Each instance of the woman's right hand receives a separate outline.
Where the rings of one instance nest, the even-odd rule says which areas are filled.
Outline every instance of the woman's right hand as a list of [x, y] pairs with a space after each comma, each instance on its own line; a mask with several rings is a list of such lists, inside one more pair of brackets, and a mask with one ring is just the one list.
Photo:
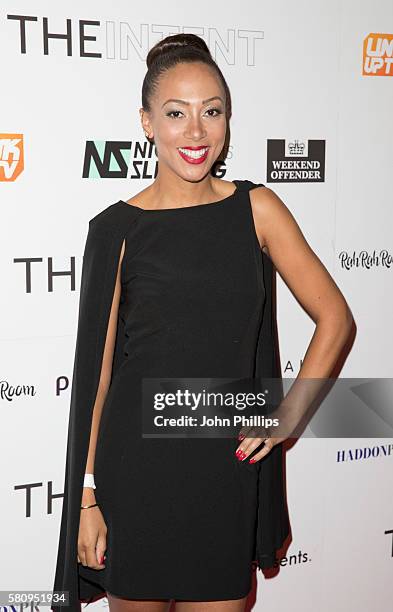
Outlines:
[[[80, 514], [80, 519], [77, 550], [78, 548], [78, 562], [85, 566], [95, 569], [101, 569], [105, 568], [105, 564], [100, 560], [104, 561], [104, 555], [106, 548], [106, 543], [107, 527], [99, 506], [96, 506], [91, 508], [81, 509]], [[89, 501], [83, 500], [82, 505], [88, 505], [96, 503], [95, 499], [89, 495]]]

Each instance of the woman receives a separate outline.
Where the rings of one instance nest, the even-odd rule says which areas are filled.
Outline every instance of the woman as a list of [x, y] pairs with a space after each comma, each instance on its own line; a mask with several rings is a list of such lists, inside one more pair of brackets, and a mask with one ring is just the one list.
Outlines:
[[307, 243], [289, 210], [272, 190], [247, 180], [225, 181], [209, 173], [224, 148], [231, 111], [229, 88], [203, 40], [191, 33], [168, 36], [151, 49], [147, 58], [148, 71], [143, 82], [141, 120], [145, 135], [155, 144], [160, 165], [155, 182], [130, 199], [117, 201], [90, 220], [83, 262], [77, 341], [73, 377], [62, 520], [54, 591], [69, 591], [69, 609], [79, 610], [78, 601], [106, 592], [111, 612], [166, 611], [174, 598], [177, 612], [208, 610], [242, 612], [251, 586], [252, 563], [256, 560], [259, 567], [269, 567], [289, 532], [282, 479], [282, 437], [257, 437], [246, 428], [240, 438], [142, 438], [141, 383], [143, 377], [273, 377], [278, 375], [272, 320], [271, 261], [317, 326], [298, 376], [323, 379], [329, 375], [350, 330], [351, 316], [343, 295]]

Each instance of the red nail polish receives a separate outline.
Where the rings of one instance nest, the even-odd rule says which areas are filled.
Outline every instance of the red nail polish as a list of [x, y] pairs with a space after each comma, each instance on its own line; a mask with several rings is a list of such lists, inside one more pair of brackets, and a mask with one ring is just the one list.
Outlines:
[[238, 436], [238, 440], [240, 440], [240, 441], [244, 439], [245, 437], [245, 435], [243, 434], [239, 434]]
[[249, 461], [249, 463], [254, 463], [255, 462], [255, 458], [251, 458]]

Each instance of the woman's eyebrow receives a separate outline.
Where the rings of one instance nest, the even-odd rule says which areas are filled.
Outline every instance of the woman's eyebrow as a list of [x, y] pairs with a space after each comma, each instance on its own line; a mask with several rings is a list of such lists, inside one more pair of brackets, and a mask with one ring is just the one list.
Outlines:
[[[175, 102], [186, 105], [190, 105], [190, 102], [179, 99], [175, 99], [173, 98], [167, 100], [163, 103], [161, 108], [166, 104], [169, 102]], [[202, 101], [202, 104], [204, 104], [211, 101], [215, 99], [219, 99], [223, 104], [223, 99], [219, 96], [214, 96], [212, 97]]]

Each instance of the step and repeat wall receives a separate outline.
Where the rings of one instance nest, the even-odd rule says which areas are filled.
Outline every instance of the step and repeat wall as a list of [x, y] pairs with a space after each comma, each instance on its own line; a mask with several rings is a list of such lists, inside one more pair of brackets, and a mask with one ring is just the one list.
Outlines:
[[[93, 1], [59, 3], [45, 2], [2, 1], [0, 13], [1, 89], [0, 157], [1, 273], [2, 284], [0, 425], [2, 434], [1, 471], [1, 521], [0, 590], [51, 590], [53, 583], [61, 513], [68, 418], [83, 248], [89, 219], [115, 201], [127, 199], [151, 183], [157, 172], [157, 154], [143, 134], [138, 112], [147, 51], [159, 39], [176, 32], [193, 32], [203, 37], [227, 79], [234, 100], [228, 156], [217, 169], [217, 175], [228, 180], [245, 178], [266, 184], [280, 196], [295, 217], [308, 242], [338, 284], [350, 306], [358, 329], [339, 377], [388, 378], [392, 376], [392, 210], [393, 6], [390, 0], [266, 1], [180, 3], [173, 0], [141, 3]], [[255, 611], [312, 610], [343, 612], [388, 609], [392, 599], [393, 543], [392, 438], [315, 438], [300, 439], [286, 451], [286, 489], [293, 536], [271, 572], [256, 572], [250, 606]], [[283, 377], [296, 377], [315, 326], [277, 274], [277, 314]], [[107, 608], [106, 597], [88, 608]]]

